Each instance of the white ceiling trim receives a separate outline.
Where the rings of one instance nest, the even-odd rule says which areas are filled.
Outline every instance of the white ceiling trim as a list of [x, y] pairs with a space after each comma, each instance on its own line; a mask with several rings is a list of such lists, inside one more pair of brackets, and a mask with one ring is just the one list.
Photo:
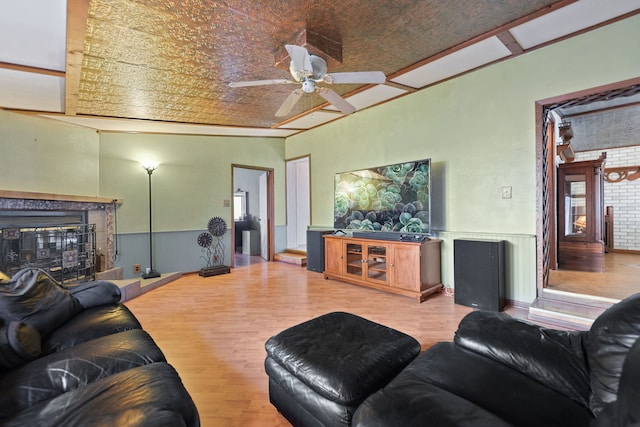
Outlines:
[[525, 50], [590, 27], [640, 8], [640, 0], [615, 0], [611, 1], [595, 0], [581, 0], [513, 28], [509, 31], [520, 45]]
[[56, 112], [64, 112], [65, 81], [64, 77], [25, 72], [7, 69], [0, 69], [0, 105], [7, 108], [14, 109]]
[[[360, 110], [377, 104], [397, 97], [405, 94], [409, 91], [391, 86], [381, 85], [377, 85], [373, 87], [346, 98], [357, 110]], [[329, 105], [323, 109], [325, 110], [338, 111], [333, 105]]]
[[420, 88], [445, 79], [462, 73], [511, 55], [511, 53], [503, 43], [498, 38], [494, 36], [481, 41], [452, 53], [439, 59], [428, 63], [420, 67], [391, 79], [393, 82], [416, 88]]
[[326, 111], [315, 111], [311, 113], [286, 123], [277, 128], [284, 129], [309, 129], [316, 126], [335, 120], [343, 116], [343, 114]]
[[257, 137], [287, 137], [297, 132], [293, 130], [289, 130], [260, 128], [243, 128], [175, 123], [155, 122], [142, 120], [101, 118], [97, 117], [50, 115], [44, 114], [40, 116], [54, 120], [101, 131], [131, 133], [187, 134], [213, 136], [234, 136]]

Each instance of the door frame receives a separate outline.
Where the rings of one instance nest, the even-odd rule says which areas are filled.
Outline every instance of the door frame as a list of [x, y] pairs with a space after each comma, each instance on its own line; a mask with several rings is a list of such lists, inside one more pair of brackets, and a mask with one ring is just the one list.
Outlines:
[[550, 108], [581, 98], [601, 93], [624, 88], [640, 84], [640, 77], [631, 79], [625, 80], [570, 93], [540, 100], [535, 102], [535, 128], [536, 160], [536, 255], [537, 272], [536, 283], [538, 297], [547, 284], [550, 262], [548, 249], [550, 244], [554, 244], [557, 238], [553, 237], [554, 242], [550, 242], [550, 233], [556, 233], [548, 227], [555, 227], [557, 218], [553, 217], [553, 221], [545, 222], [545, 216], [550, 202], [549, 197], [555, 197], [555, 190], [551, 195], [545, 183], [547, 179], [551, 177], [555, 180], [555, 163], [549, 168], [548, 158], [555, 159], [555, 153], [549, 153], [548, 149], [556, 149], [548, 145], [549, 139], [545, 138], [548, 129], [545, 125], [545, 115]]
[[[267, 235], [268, 253], [267, 261], [272, 261], [275, 255], [275, 246], [274, 205], [274, 169], [270, 168], [248, 165], [246, 165], [231, 163], [231, 182], [230, 195], [232, 216], [233, 218], [234, 206], [234, 169], [245, 169], [263, 171], [267, 173], [267, 226], [266, 226], [268, 237]], [[231, 236], [232, 242], [235, 237], [235, 223], [232, 219], [231, 224]], [[235, 267], [235, 249], [232, 255], [230, 264], [231, 268]]]

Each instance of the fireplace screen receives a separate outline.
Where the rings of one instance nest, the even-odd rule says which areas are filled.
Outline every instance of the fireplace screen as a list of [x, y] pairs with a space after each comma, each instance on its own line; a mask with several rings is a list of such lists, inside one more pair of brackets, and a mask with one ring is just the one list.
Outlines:
[[45, 270], [61, 283], [79, 283], [95, 279], [95, 263], [96, 247], [95, 224], [82, 224], [53, 227], [29, 228], [3, 228], [0, 237], [0, 246], [2, 258], [0, 262], [0, 270], [10, 276], [25, 268], [39, 268]]

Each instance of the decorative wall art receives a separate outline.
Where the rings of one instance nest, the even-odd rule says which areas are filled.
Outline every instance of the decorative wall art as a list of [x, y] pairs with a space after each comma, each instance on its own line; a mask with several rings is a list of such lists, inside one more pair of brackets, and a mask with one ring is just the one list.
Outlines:
[[227, 225], [225, 220], [220, 217], [213, 217], [208, 221], [207, 228], [208, 232], [204, 232], [198, 235], [197, 240], [198, 245], [202, 248], [201, 251], [207, 253], [202, 257], [206, 262], [206, 266], [200, 270], [199, 275], [204, 277], [221, 274], [229, 273], [230, 270], [228, 266], [223, 265], [225, 248], [222, 238], [227, 230]]

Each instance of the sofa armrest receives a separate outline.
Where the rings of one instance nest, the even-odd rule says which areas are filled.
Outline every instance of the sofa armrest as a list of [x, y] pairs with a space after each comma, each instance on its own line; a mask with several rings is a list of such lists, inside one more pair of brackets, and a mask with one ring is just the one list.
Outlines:
[[503, 313], [476, 311], [467, 315], [460, 323], [454, 339], [455, 343], [465, 348], [502, 363], [530, 377], [587, 407], [589, 403], [590, 390], [588, 369], [583, 344], [587, 332], [565, 331], [549, 329], [521, 321]]

